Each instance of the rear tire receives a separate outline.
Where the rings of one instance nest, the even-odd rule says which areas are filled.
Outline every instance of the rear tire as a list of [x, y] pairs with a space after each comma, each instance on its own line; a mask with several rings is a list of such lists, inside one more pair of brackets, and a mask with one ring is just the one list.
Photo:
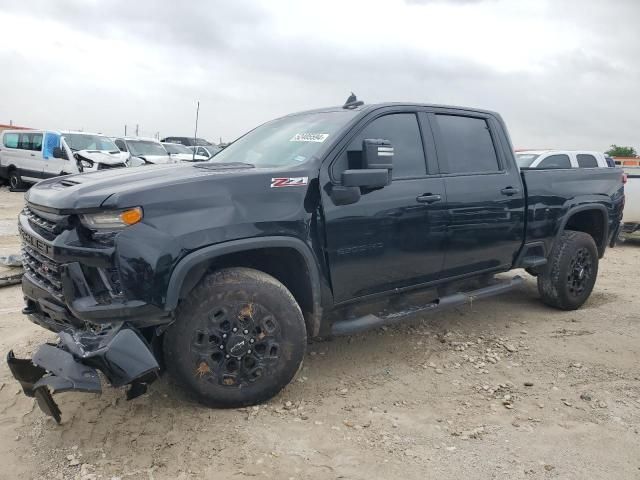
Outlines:
[[24, 188], [25, 186], [17, 169], [14, 169], [9, 172], [9, 185], [12, 190], [19, 190]]
[[543, 302], [550, 306], [565, 310], [574, 310], [582, 306], [589, 297], [596, 282], [598, 270], [598, 250], [592, 237], [584, 232], [574, 231], [565, 231], [557, 241], [551, 253], [548, 263], [537, 277], [538, 289]]
[[168, 372], [180, 384], [189, 390], [205, 405], [224, 408], [248, 406], [270, 399], [289, 383], [301, 365], [306, 347], [306, 330], [303, 315], [293, 296], [282, 283], [266, 273], [247, 268], [232, 268], [218, 271], [206, 276], [179, 306], [176, 312], [176, 320], [164, 335], [164, 356]]

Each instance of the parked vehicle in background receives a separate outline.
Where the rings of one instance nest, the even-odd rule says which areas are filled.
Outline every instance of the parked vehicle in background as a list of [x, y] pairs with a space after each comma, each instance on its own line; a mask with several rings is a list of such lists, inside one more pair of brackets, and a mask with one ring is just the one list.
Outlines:
[[[191, 148], [181, 144], [175, 143], [169, 143], [163, 142], [162, 144], [166, 151], [168, 152], [172, 159], [184, 162], [205, 161], [210, 157], [208, 156], [199, 154], [194, 152]], [[202, 147], [194, 147], [197, 148], [204, 148]]]
[[1, 135], [0, 150], [0, 178], [8, 180], [11, 187], [15, 189], [23, 188], [27, 184], [32, 184], [46, 178], [75, 173], [125, 167], [125, 160], [114, 142], [104, 135], [84, 132], [67, 132], [48, 130], [4, 130]]
[[627, 177], [625, 187], [625, 204], [623, 220], [623, 233], [627, 235], [640, 235], [640, 166], [638, 167], [623, 167]]
[[213, 145], [207, 146], [192, 146], [188, 147], [198, 155], [206, 157], [208, 159], [212, 157], [222, 150], [219, 146]]
[[[114, 387], [129, 385], [128, 399], [142, 394], [158, 374], [162, 358], [170, 374], [202, 402], [210, 406], [237, 407], [263, 402], [278, 393], [300, 369], [308, 338], [327, 335], [347, 335], [505, 292], [523, 283], [522, 278], [498, 279], [495, 274], [522, 267], [538, 278], [538, 291], [545, 304], [563, 310], [576, 310], [589, 298], [598, 274], [598, 263], [617, 236], [624, 204], [623, 173], [619, 168], [518, 169], [505, 125], [498, 114], [481, 110], [417, 104], [360, 105], [356, 103], [294, 114], [268, 122], [238, 139], [208, 162], [74, 176], [40, 183], [27, 194], [25, 212], [18, 217], [28, 266], [23, 277], [24, 311], [33, 322], [59, 333], [59, 345], [42, 345], [31, 360], [8, 357], [9, 366], [27, 395], [36, 396], [41, 409], [60, 421], [60, 412], [48, 390], [101, 392], [99, 368]], [[46, 228], [37, 223], [49, 218]]]
[[172, 143], [178, 143], [187, 146], [206, 146], [215, 145], [203, 138], [185, 137], [174, 136], [170, 137], [162, 138], [161, 142]]
[[548, 169], [553, 168], [557, 169], [580, 168], [588, 168], [609, 167], [604, 154], [600, 152], [589, 151], [549, 150], [528, 150], [516, 152], [516, 158], [518, 166], [522, 168], [541, 168]]
[[176, 163], [169, 154], [160, 142], [153, 138], [135, 137], [120, 137], [115, 139], [115, 144], [120, 151], [128, 153], [128, 160], [131, 166], [136, 166], [141, 163], [135, 164], [136, 159], [140, 160], [146, 164], [159, 164]]

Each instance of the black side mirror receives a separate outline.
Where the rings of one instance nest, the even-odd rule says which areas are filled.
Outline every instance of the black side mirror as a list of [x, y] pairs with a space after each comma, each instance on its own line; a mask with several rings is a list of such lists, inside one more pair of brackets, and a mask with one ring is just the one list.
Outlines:
[[382, 139], [363, 139], [362, 162], [362, 169], [386, 169], [391, 170], [393, 166], [394, 149], [390, 142], [390, 141]]
[[374, 189], [381, 188], [390, 184], [391, 176], [391, 172], [387, 169], [355, 169], [351, 170], [346, 170], [342, 172], [342, 185], [346, 187], [361, 187]]
[[67, 157], [64, 151], [61, 147], [54, 147], [53, 151], [52, 152], [53, 157], [59, 159], [67, 159]]

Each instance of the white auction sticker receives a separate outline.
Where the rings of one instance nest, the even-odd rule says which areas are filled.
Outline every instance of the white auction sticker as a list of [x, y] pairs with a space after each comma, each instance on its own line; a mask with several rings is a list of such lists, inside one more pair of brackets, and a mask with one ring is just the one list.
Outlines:
[[315, 142], [320, 143], [324, 142], [329, 135], [324, 133], [319, 134], [315, 133], [297, 133], [289, 140], [292, 142]]

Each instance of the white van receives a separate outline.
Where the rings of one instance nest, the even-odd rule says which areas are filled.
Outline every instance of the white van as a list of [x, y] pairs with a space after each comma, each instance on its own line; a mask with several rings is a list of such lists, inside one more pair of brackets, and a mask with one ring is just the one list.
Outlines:
[[0, 145], [0, 179], [8, 179], [12, 189], [18, 189], [46, 178], [75, 173], [113, 168], [126, 167], [126, 162], [116, 145], [107, 136], [83, 132], [66, 132], [46, 130], [4, 130], [2, 134]]
[[520, 168], [535, 168], [548, 169], [552, 168], [559, 169], [582, 168], [594, 168], [609, 167], [604, 154], [600, 152], [588, 151], [552, 150], [528, 150], [516, 152], [516, 160]]

